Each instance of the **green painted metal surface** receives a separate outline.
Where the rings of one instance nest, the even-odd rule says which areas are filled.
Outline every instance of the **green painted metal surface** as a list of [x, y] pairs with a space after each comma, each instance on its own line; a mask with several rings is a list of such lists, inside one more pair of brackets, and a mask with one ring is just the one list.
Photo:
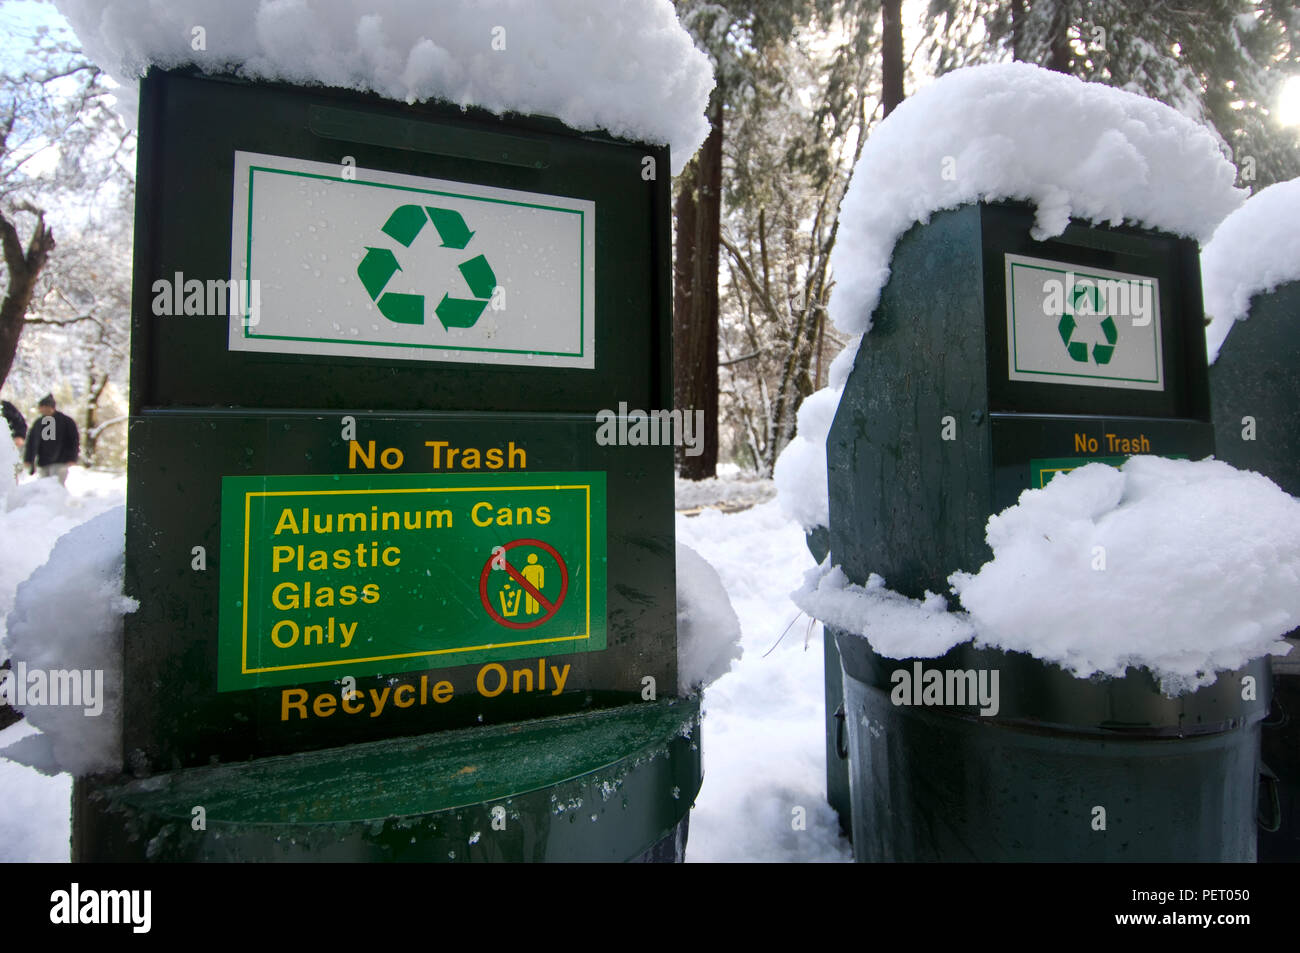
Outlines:
[[[847, 757], [847, 739], [843, 705], [843, 677], [836, 640], [829, 632], [823, 632], [825, 757], [827, 801], [838, 816], [841, 831], [851, 838], [851, 802], [849, 768]], [[806, 534], [806, 543], [814, 559], [820, 564], [829, 551], [829, 530], [820, 526]]]
[[1300, 282], [1291, 282], [1268, 294], [1253, 296], [1247, 320], [1236, 322], [1210, 371], [1214, 422], [1220, 458], [1238, 467], [1262, 472], [1293, 496], [1300, 495], [1300, 336], [1297, 332], [1297, 322], [1300, 318]]
[[[890, 277], [845, 389], [827, 441], [831, 558], [859, 585], [878, 572], [890, 587], [913, 597], [945, 590], [953, 570], [974, 570], [992, 557], [983, 536], [987, 518], [1057, 473], [1101, 457], [1117, 463], [1134, 452], [1200, 458], [1214, 452], [1201, 320], [1199, 271], [1193, 242], [1134, 229], [1091, 228], [1075, 224], [1046, 243], [1030, 239], [1031, 211], [1018, 205], [977, 205], [941, 213], [909, 231], [895, 247]], [[1187, 697], [1169, 700], [1145, 671], [1131, 671], [1125, 678], [1082, 680], [1029, 657], [960, 647], [938, 659], [880, 659], [863, 639], [838, 632], [839, 687], [828, 671], [828, 759], [833, 741], [830, 707], [837, 686], [842, 690], [849, 751], [854, 850], [858, 860], [1253, 860], [1259, 733], [1269, 700], [1268, 667], [1259, 662]], [[1045, 368], [1088, 366], [1091, 383], [1024, 378], [1019, 340], [1025, 289], [1008, 291], [1009, 264], [1029, 257], [1041, 273], [1120, 274], [1151, 282], [1155, 326], [1102, 321], [1089, 352], [1076, 324], [1046, 332]], [[996, 712], [967, 704], [934, 707], [892, 699], [894, 671], [919, 680], [926, 669], [999, 675]], [[1158, 340], [1150, 379], [1100, 380], [1126, 360], [1124, 347]], [[1104, 830], [1093, 827], [1096, 808], [1108, 819]]]
[[[142, 605], [126, 622], [124, 752], [131, 771], [142, 774], [476, 725], [490, 725], [638, 702], [649, 677], [659, 698], [677, 693], [671, 446], [605, 446], [597, 441], [596, 412], [609, 407], [671, 407], [668, 183], [641, 178], [643, 157], [669, 167], [664, 149], [569, 130], [553, 120], [499, 117], [432, 104], [403, 105], [356, 93], [154, 71], [143, 81], [134, 285], [126, 588]], [[255, 239], [274, 210], [297, 216], [308, 199], [320, 205], [356, 202], [365, 214], [318, 222], [293, 247], [334, 231], [347, 251], [317, 262], [319, 275], [295, 268], [295, 289], [317, 296], [321, 283], [358, 293], [377, 335], [391, 334], [381, 303], [395, 292], [394, 269], [420, 270], [436, 261], [454, 299], [484, 306], [503, 265], [478, 258], [488, 237], [519, 257], [497, 215], [520, 214], [588, 238], [595, 265], [571, 276], [593, 295], [594, 313], [574, 290], [596, 349], [593, 368], [449, 362], [446, 353], [407, 348], [403, 359], [238, 350], [226, 314], [157, 314], [156, 282], [229, 278], [269, 253]], [[501, 340], [528, 331], [531, 302], [514, 298], [489, 317]], [[262, 336], [278, 320], [270, 285], [262, 293], [267, 312], [241, 330]], [[419, 306], [427, 340], [448, 343], [431, 299]], [[493, 190], [551, 198], [534, 206], [492, 198]], [[248, 234], [237, 225], [240, 187], [248, 188]], [[419, 530], [383, 525], [386, 517], [433, 521]], [[417, 512], [396, 502], [406, 493], [432, 502]]]
[[[642, 178], [645, 157], [668, 170], [667, 149], [568, 129], [556, 120], [390, 101], [357, 92], [153, 70], [141, 84], [132, 319], [132, 372], [125, 585], [141, 606], [124, 624], [123, 778], [80, 781], [74, 807], [80, 859], [629, 859], [679, 856], [700, 772], [697, 742], [678, 731], [696, 703], [677, 699], [672, 446], [605, 446], [597, 440], [596, 412], [610, 407], [671, 408], [670, 181]], [[488, 828], [475, 812], [486, 801], [514, 811], [504, 832]], [[205, 807], [206, 833], [189, 827], [193, 806]]]
[[248, 860], [453, 861], [619, 861], [635, 859], [675, 833], [685, 817], [702, 781], [697, 699], [670, 699], [587, 714], [389, 740], [229, 765], [190, 769], [137, 780], [90, 779], [78, 782], [74, 847], [77, 860], [196, 861]]
[[[860, 861], [1207, 862], [1248, 862], [1256, 859], [1256, 800], [1260, 723], [1269, 705], [1267, 662], [1260, 660], [1235, 673], [1222, 673], [1215, 685], [1179, 699], [1168, 699], [1145, 671], [1119, 679], [1080, 680], [1026, 656], [962, 649], [933, 660], [873, 659], [864, 639], [839, 632], [853, 785], [852, 812], [855, 858]], [[932, 669], [980, 668], [1001, 671], [1002, 711], [992, 719], [966, 709], [895, 706], [887, 672], [919, 664]], [[1245, 676], [1259, 685], [1256, 700], [1244, 705], [1239, 697]]]
[[[883, 576], [891, 588], [913, 597], [947, 590], [946, 577], [956, 569], [974, 569], [992, 557], [983, 537], [986, 517], [1014, 503], [1032, 481], [1032, 460], [1125, 455], [1118, 448], [1149, 445], [1151, 453], [1201, 457], [1214, 452], [1200, 318], [1199, 266], [1193, 242], [1129, 229], [1094, 229], [1072, 224], [1062, 236], [1041, 243], [1029, 238], [1033, 212], [1019, 205], [977, 206], [943, 212], [906, 233], [895, 248], [889, 281], [874, 314], [872, 331], [861, 347], [827, 440], [832, 553], [851, 579], [860, 583], [873, 571]], [[1157, 392], [1010, 379], [1007, 339], [1006, 255], [1026, 256], [1151, 277], [1158, 282], [1165, 388]], [[950, 418], [952, 439], [942, 436]]]
[[[1248, 319], [1236, 322], [1209, 371], [1218, 457], [1237, 467], [1262, 473], [1291, 495], [1300, 495], [1300, 333], [1300, 282], [1292, 282], [1251, 299]], [[1294, 648], [1289, 657], [1273, 659], [1276, 703], [1263, 729], [1262, 757], [1273, 776], [1261, 798], [1261, 810], [1277, 811], [1276, 830], [1261, 829], [1259, 837], [1260, 860], [1300, 862], [1300, 668], [1295, 657], [1300, 648]], [[1288, 638], [1300, 646], [1300, 632], [1292, 632]]]
[[[670, 178], [642, 179], [642, 160], [649, 155], [661, 171], [671, 167], [666, 149], [587, 132], [578, 134], [554, 120], [514, 115], [505, 120], [482, 111], [432, 103], [407, 105], [344, 90], [290, 86], [154, 71], [142, 82], [135, 250], [131, 414], [154, 408], [304, 408], [346, 411], [466, 410], [588, 414], [625, 400], [630, 408], [671, 408]], [[232, 182], [235, 150], [328, 164], [339, 174], [345, 156], [359, 169], [455, 181], [475, 186], [580, 198], [594, 202], [594, 294], [596, 366], [590, 370], [441, 363], [350, 358], [289, 354], [257, 355], [227, 350], [228, 323], [224, 315], [153, 316], [149, 308], [158, 279], [230, 279], [231, 271]], [[416, 252], [448, 254], [448, 299], [477, 300], [456, 267], [476, 257], [477, 236], [461, 251], [443, 248], [431, 222], [400, 257], [402, 267], [417, 267]], [[385, 222], [347, 223], [357, 234], [353, 258], [339, 265], [341, 277], [359, 282], [356, 271]], [[434, 301], [425, 302], [425, 322], [441, 332]], [[465, 220], [469, 231], [483, 231], [483, 223]]]
[[[124, 751], [132, 771], [144, 773], [321, 748], [387, 737], [547, 716], [642, 701], [643, 679], [650, 676], [660, 697], [676, 692], [672, 447], [602, 447], [592, 439], [593, 421], [578, 415], [426, 414], [360, 416], [358, 442], [399, 450], [404, 463], [396, 470], [366, 466], [340, 434], [339, 416], [310, 413], [213, 412], [198, 420], [189, 412], [153, 411], [132, 423], [130, 453], [140, 484], [128, 490], [126, 589], [142, 600], [125, 625]], [[574, 472], [597, 474], [586, 483], [604, 484], [605, 512], [593, 511], [593, 524], [605, 539], [593, 541], [593, 553], [604, 556], [605, 601], [593, 600], [589, 620], [606, 647], [593, 650], [590, 638], [501, 648], [504, 643], [587, 634], [588, 606], [580, 599], [586, 535], [560, 612], [546, 623], [521, 631], [495, 621], [483, 600], [484, 572], [496, 546], [531, 538], [552, 545], [569, 562], [572, 529], [554, 537], [536, 509], [529, 524], [518, 506], [509, 507], [510, 525], [476, 526], [473, 507], [493, 495], [450, 506], [456, 527], [420, 531], [433, 545], [402, 549], [404, 561], [376, 576], [367, 568], [297, 573], [297, 549], [279, 573], [272, 571], [273, 547], [293, 533], [260, 533], [249, 576], [261, 610], [249, 618], [273, 626], [285, 618], [307, 625], [304, 613], [275, 608], [276, 588], [285, 578], [302, 587], [315, 575], [331, 576], [340, 600], [344, 586], [378, 585], [382, 601], [375, 606], [315, 607], [310, 621], [329, 634], [329, 618], [335, 617], [335, 643], [311, 647], [332, 664], [289, 672], [238, 674], [243, 644], [243, 521], [230, 498], [222, 526], [223, 489], [384, 486], [399, 488], [565, 485]], [[517, 471], [433, 471], [432, 442], [458, 447], [515, 448]], [[373, 642], [407, 658], [350, 665], [339, 635], [341, 624], [365, 625], [366, 615], [346, 615], [344, 610], [387, 607], [386, 615], [371, 618]], [[505, 590], [507, 571], [487, 569], [487, 598], [505, 623], [527, 616], [528, 605]], [[436, 653], [472, 630], [499, 646], [451, 657]], [[348, 548], [361, 544], [407, 545], [394, 532], [359, 535]], [[362, 515], [390, 510], [384, 494], [360, 493]], [[344, 706], [342, 694], [349, 676], [361, 698]], [[194, 546], [208, 552], [208, 569], [194, 569]], [[296, 652], [263, 643], [263, 655]], [[221, 684], [222, 661], [237, 669]], [[253, 627], [254, 636], [270, 640], [270, 630]], [[554, 577], [542, 586], [558, 596]], [[282, 509], [266, 518], [278, 524]]]

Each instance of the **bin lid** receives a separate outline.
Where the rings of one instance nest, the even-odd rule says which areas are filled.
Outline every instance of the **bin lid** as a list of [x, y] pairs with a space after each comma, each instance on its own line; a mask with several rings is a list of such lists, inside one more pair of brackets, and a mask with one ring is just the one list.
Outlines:
[[958, 672], [986, 673], [985, 686], [997, 686], [997, 713], [981, 717], [979, 704], [944, 705], [940, 710], [959, 717], [1016, 724], [1027, 729], [1069, 733], [1177, 737], [1229, 731], [1263, 719], [1268, 712], [1271, 684], [1267, 658], [1256, 659], [1236, 671], [1220, 673], [1213, 684], [1171, 698], [1161, 691], [1159, 680], [1146, 668], [1129, 668], [1123, 677], [1101, 676], [1078, 678], [1054, 663], [1046, 663], [1029, 655], [965, 643], [936, 658], [893, 659], [875, 654], [866, 638], [828, 626], [836, 639], [845, 676], [890, 693], [904, 680], [893, 673], [904, 670], [910, 682], [930, 671]]

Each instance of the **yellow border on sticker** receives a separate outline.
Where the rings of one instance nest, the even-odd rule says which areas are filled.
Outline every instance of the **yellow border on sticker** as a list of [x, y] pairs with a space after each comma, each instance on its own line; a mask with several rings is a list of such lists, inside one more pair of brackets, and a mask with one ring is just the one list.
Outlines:
[[1084, 464], [1079, 464], [1079, 466], [1042, 468], [1038, 471], [1039, 475], [1039, 484], [1038, 488], [1044, 488], [1047, 482], [1051, 482], [1047, 474], [1053, 475], [1064, 472], [1071, 472]]
[[[591, 592], [591, 484], [533, 486], [408, 488], [349, 490], [249, 491], [245, 495], [241, 675], [304, 669], [345, 664], [352, 664], [491, 649], [590, 639]], [[586, 558], [585, 589], [586, 632], [578, 635], [508, 642], [495, 642], [479, 645], [351, 659], [341, 659], [290, 665], [248, 668], [249, 545], [251, 518], [251, 497], [418, 493], [584, 490], [586, 501]]]

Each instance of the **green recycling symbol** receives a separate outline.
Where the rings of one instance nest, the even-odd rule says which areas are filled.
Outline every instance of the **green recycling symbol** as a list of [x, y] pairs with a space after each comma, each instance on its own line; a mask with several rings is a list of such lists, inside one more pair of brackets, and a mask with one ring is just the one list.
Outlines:
[[[1095, 315], [1102, 313], [1103, 303], [1099, 287], [1092, 284], [1073, 286], [1069, 308], [1063, 315], [1058, 325], [1058, 331], [1072, 359], [1077, 362], [1088, 362], [1088, 348], [1085, 342], [1071, 340], [1078, 325], [1074, 313], [1088, 313]], [[1106, 316], [1099, 324], [1107, 343], [1093, 345], [1092, 356], [1096, 364], [1105, 365], [1111, 360], [1118, 337], [1117, 329], [1112, 316]], [[1085, 310], [1090, 305], [1091, 311]], [[1081, 310], [1080, 305], [1086, 306]]]
[[[424, 295], [383, 291], [392, 276], [403, 269], [390, 249], [366, 246], [366, 254], [357, 268], [357, 274], [381, 313], [391, 321], [403, 324], [424, 324], [425, 314]], [[382, 227], [382, 231], [408, 249], [427, 221], [431, 221], [445, 248], [464, 249], [475, 233], [470, 231], [460, 213], [455, 210], [407, 204], [396, 208]], [[445, 292], [434, 310], [445, 329], [473, 327], [488, 303], [497, 284], [495, 275], [486, 258], [480, 254], [461, 263], [458, 268], [473, 297], [452, 297]]]

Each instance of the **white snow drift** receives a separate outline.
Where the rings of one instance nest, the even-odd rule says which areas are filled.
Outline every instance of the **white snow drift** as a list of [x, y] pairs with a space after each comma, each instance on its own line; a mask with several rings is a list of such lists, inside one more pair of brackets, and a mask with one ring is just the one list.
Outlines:
[[858, 334], [832, 362], [828, 372], [829, 386], [806, 397], [798, 409], [796, 435], [779, 456], [774, 467], [773, 476], [782, 510], [808, 530], [829, 524], [828, 476], [826, 454], [826, 440], [862, 337]]
[[[14, 484], [12, 475], [20, 456], [5, 432], [5, 439], [0, 439], [0, 539], [4, 544], [0, 549], [0, 661], [7, 657], [5, 646], [6, 620], [11, 609], [18, 586], [46, 561], [57, 539], [67, 531], [120, 502], [122, 494], [103, 487], [80, 487], [81, 492], [75, 495], [54, 479], [29, 480], [19, 485]], [[85, 472], [74, 467], [69, 476], [69, 486], [84, 483]]]
[[679, 23], [670, 0], [342, 0], [312, 3], [301, 0], [56, 0], [89, 55], [126, 89], [119, 108], [133, 124], [135, 80], [151, 65], [167, 68], [194, 65], [207, 72], [235, 71], [250, 78], [358, 89], [406, 102], [434, 99], [501, 112], [553, 115], [577, 130], [604, 129], [618, 136], [670, 146], [675, 175], [705, 139], [709, 127], [704, 115], [713, 81], [710, 63]]
[[1025, 200], [1037, 209], [1033, 237], [1040, 240], [1062, 233], [1071, 217], [1108, 225], [1135, 223], [1207, 242], [1219, 222], [1246, 199], [1248, 192], [1234, 187], [1235, 171], [1210, 130], [1154, 99], [1022, 63], [970, 67], [949, 73], [904, 101], [867, 139], [841, 210], [841, 230], [831, 260], [837, 286], [829, 309], [837, 327], [848, 333], [866, 332], [887, 277], [894, 244], [916, 222], [927, 222], [934, 212], [978, 201]]
[[740, 623], [726, 590], [715, 568], [689, 545], [679, 542], [676, 548], [678, 669], [678, 680], [683, 690], [692, 691], [705, 687], [731, 670], [731, 663], [741, 658], [741, 632]]
[[976, 632], [967, 615], [949, 611], [945, 597], [927, 591], [923, 600], [912, 599], [888, 589], [882, 577], [872, 572], [865, 586], [850, 583], [840, 567], [831, 565], [829, 555], [822, 565], [806, 572], [803, 587], [792, 594], [793, 601], [808, 614], [827, 625], [866, 637], [878, 654], [894, 658], [935, 657], [943, 654], [956, 645], [974, 638]]
[[65, 533], [55, 545], [48, 561], [20, 585], [8, 621], [7, 643], [16, 670], [21, 662], [27, 669], [47, 673], [56, 672], [103, 673], [93, 678], [103, 690], [96, 702], [97, 714], [89, 714], [85, 704], [33, 704], [21, 706], [27, 721], [42, 733], [26, 736], [0, 752], [5, 757], [51, 774], [63, 771], [80, 775], [121, 769], [122, 616], [139, 605], [122, 594], [124, 556], [125, 506], [118, 506]]
[[[914, 224], [928, 222], [933, 213], [979, 201], [1024, 200], [1036, 207], [1035, 239], [1061, 234], [1071, 217], [1102, 224], [1132, 223], [1206, 241], [1222, 219], [1246, 198], [1246, 191], [1234, 187], [1235, 171], [1212, 132], [1156, 100], [1022, 63], [971, 67], [949, 73], [905, 100], [867, 139], [841, 209], [839, 235], [830, 261], [837, 285], [830, 302], [830, 315], [841, 332], [857, 336], [869, 331], [896, 242]], [[822, 455], [834, 408], [819, 407], [807, 431], [785, 449], [775, 475], [785, 510], [809, 528], [826, 512], [826, 481], [813, 482], [819, 464], [807, 456]], [[869, 339], [855, 338], [839, 359], [842, 378], [833, 374], [830, 389], [835, 405], [858, 346], [869, 346]]]
[[980, 644], [1027, 653], [1084, 677], [1097, 673], [1119, 676], [1130, 666], [1145, 666], [1162, 679], [1164, 691], [1174, 694], [1213, 682], [1218, 671], [1234, 669], [1257, 657], [1288, 652], [1283, 636], [1300, 624], [1300, 503], [1263, 476], [1211, 460], [1197, 462], [1143, 456], [1131, 458], [1120, 470], [1096, 463], [1055, 477], [1045, 488], [1025, 491], [1017, 504], [989, 518], [985, 535], [995, 557], [975, 573], [957, 572], [948, 577], [967, 613], [944, 613], [943, 598], [931, 594], [922, 603], [888, 591], [876, 575], [865, 588], [848, 584], [840, 570], [826, 565], [811, 573], [794, 597], [800, 607], [829, 624], [866, 636], [876, 651], [890, 657], [934, 657], [975, 636]]
[[1294, 179], [1262, 189], [1222, 221], [1202, 253], [1201, 260], [1205, 313], [1213, 318], [1206, 332], [1207, 356], [1210, 363], [1214, 362], [1235, 321], [1247, 319], [1251, 297], [1270, 292], [1282, 285], [1300, 278], [1300, 179]]

